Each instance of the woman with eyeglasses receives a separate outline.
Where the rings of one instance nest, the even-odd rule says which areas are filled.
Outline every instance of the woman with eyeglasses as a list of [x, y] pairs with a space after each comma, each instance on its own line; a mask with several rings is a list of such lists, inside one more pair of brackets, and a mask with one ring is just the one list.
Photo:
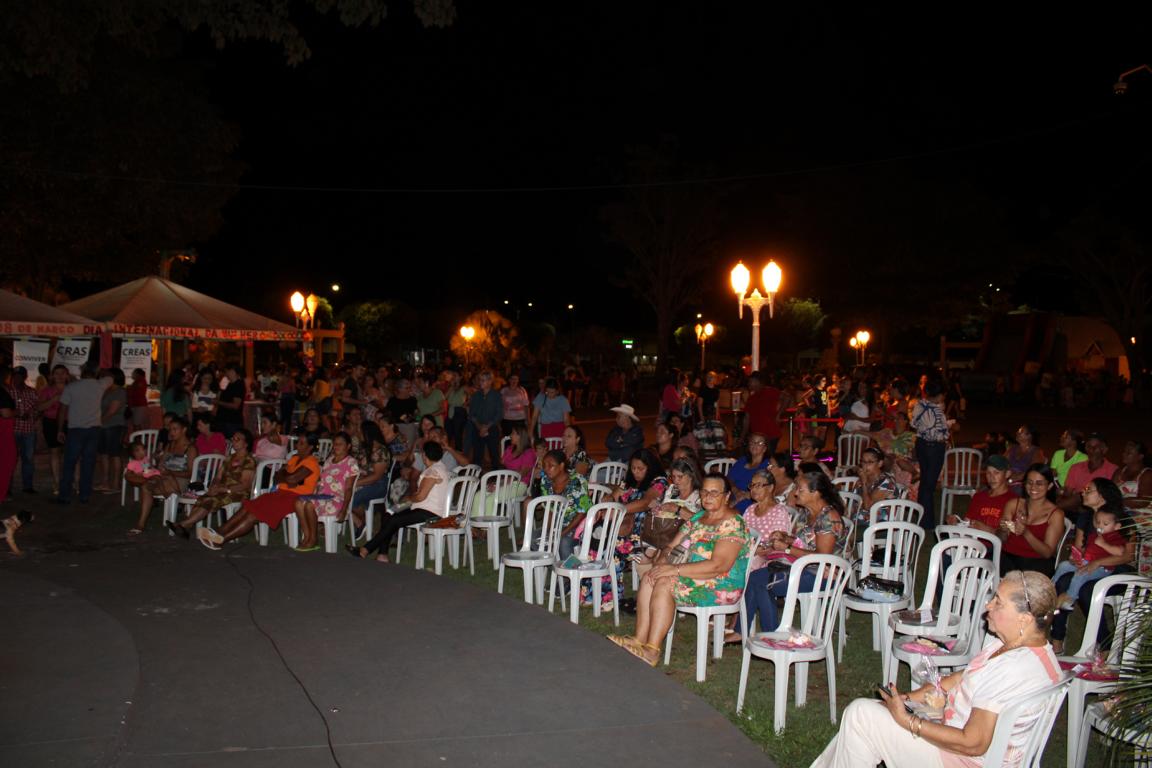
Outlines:
[[857, 518], [857, 522], [867, 522], [870, 508], [877, 501], [894, 499], [899, 495], [900, 490], [895, 477], [884, 469], [884, 453], [879, 449], [872, 446], [863, 450], [861, 456], [857, 483], [854, 487], [855, 492], [861, 495], [862, 502]]
[[749, 567], [754, 571], [764, 567], [769, 561], [772, 551], [769, 541], [774, 534], [779, 533], [790, 535], [792, 530], [792, 513], [790, 508], [774, 498], [775, 478], [771, 472], [764, 470], [755, 473], [749, 485], [749, 490], [753, 503], [742, 513], [749, 529], [760, 534], [761, 540]]
[[[751, 537], [742, 518], [729, 504], [731, 487], [728, 479], [718, 473], [709, 473], [702, 481], [701, 498], [702, 510], [683, 528], [671, 545], [658, 556], [657, 563], [643, 578], [636, 600], [636, 630], [633, 636], [610, 635], [609, 639], [652, 667], [658, 663], [662, 645], [674, 618], [677, 605], [701, 606], [730, 605], [741, 599], [751, 546]], [[672, 557], [675, 563], [668, 563], [669, 553], [682, 553], [684, 558]]]
[[[807, 554], [835, 554], [843, 552], [847, 541], [848, 531], [843, 519], [844, 509], [843, 502], [831, 481], [822, 471], [801, 472], [796, 481], [797, 512], [791, 532], [774, 532], [767, 542], [772, 553], [789, 560], [795, 560]], [[768, 568], [763, 568], [750, 574], [745, 600], [749, 620], [759, 612], [761, 631], [775, 631], [779, 623], [777, 600], [786, 596], [788, 588], [788, 573], [777, 573]], [[811, 592], [815, 582], [814, 574], [806, 569], [801, 575], [800, 592]], [[740, 642], [740, 636], [731, 634], [725, 638], [725, 642]]]
[[751, 497], [748, 492], [751, 479], [756, 472], [766, 469], [770, 460], [766, 435], [759, 433], [750, 433], [747, 439], [745, 456], [735, 462], [728, 472], [728, 478], [732, 485], [732, 496], [734, 508], [741, 513], [753, 503]]
[[[906, 694], [886, 683], [880, 690], [880, 701], [870, 698], [855, 699], [844, 711], [838, 732], [811, 768], [835, 768], [878, 765], [881, 761], [889, 768], [941, 768], [945, 766], [980, 765], [979, 757], [988, 753], [1001, 709], [1016, 699], [1040, 691], [1057, 682], [1063, 674], [1046, 634], [1056, 612], [1056, 595], [1051, 583], [1040, 573], [1015, 571], [1006, 574], [986, 608], [988, 631], [995, 636], [965, 668], [940, 681], [945, 697], [942, 721], [926, 719], [905, 705], [922, 706], [935, 703], [929, 700], [938, 694], [932, 682]], [[1008, 738], [1007, 755], [1020, 754], [1042, 712], [1038, 709], [1017, 719]], [[929, 709], [940, 712], [939, 705]]]
[[1030, 465], [1024, 476], [1024, 496], [1006, 504], [1000, 524], [1001, 535], [1006, 536], [1001, 557], [1001, 574], [1016, 570], [1032, 570], [1050, 577], [1054, 570], [1054, 560], [1064, 529], [1064, 513], [1055, 503], [1057, 488], [1051, 468], [1041, 462]]

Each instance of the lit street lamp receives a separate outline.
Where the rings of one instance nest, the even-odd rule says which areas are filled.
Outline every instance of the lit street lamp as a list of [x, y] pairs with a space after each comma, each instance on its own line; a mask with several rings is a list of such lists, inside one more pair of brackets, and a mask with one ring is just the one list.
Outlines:
[[754, 288], [750, 296], [746, 296], [750, 281], [750, 272], [741, 262], [731, 271], [731, 285], [737, 295], [739, 312], [739, 316], [742, 320], [744, 306], [748, 306], [752, 311], [753, 326], [751, 371], [759, 370], [760, 356], [760, 311], [766, 304], [771, 319], [774, 315], [774, 298], [782, 281], [782, 269], [772, 260], [762, 270], [762, 282], [767, 295], [761, 295], [758, 289]]
[[465, 343], [465, 364], [468, 365], [468, 354], [471, 343], [475, 335], [475, 327], [466, 324], [459, 329], [459, 333]]
[[297, 327], [306, 329], [315, 327], [315, 313], [320, 299], [314, 294], [309, 294], [306, 298], [301, 292], [297, 291], [291, 295], [289, 303], [297, 322]]
[[698, 323], [695, 327], [696, 336], [700, 347], [701, 360], [700, 361], [700, 372], [702, 376], [705, 370], [705, 348], [707, 340], [714, 334], [714, 328], [713, 324], [709, 323], [702, 325]]
[[866, 361], [866, 349], [871, 337], [869, 332], [865, 330], [860, 330], [855, 335], [849, 339], [849, 345], [857, 352], [857, 365], [863, 365]]

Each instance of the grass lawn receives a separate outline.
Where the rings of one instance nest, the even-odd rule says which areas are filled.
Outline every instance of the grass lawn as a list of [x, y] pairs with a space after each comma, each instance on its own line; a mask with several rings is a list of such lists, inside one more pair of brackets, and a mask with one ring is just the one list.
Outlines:
[[[829, 718], [827, 678], [823, 661], [810, 665], [807, 706], [797, 709], [794, 704], [795, 676], [791, 675], [786, 729], [779, 735], [773, 733], [773, 664], [753, 658], [744, 712], [738, 715], [735, 706], [741, 660], [738, 646], [727, 646], [721, 660], [709, 660], [706, 682], [695, 682], [695, 618], [677, 622], [671, 664], [656, 668], [679, 681], [725, 715], [782, 768], [808, 766], [838, 730]], [[880, 655], [871, 649], [870, 615], [849, 613], [848, 636], [843, 663], [837, 664], [837, 715], [854, 697], [870, 697], [881, 676]], [[485, 545], [476, 542], [477, 572], [472, 577], [466, 569], [454, 570], [445, 561], [444, 576], [496, 591], [497, 573], [485, 558]], [[1066, 713], [1062, 709], [1047, 746], [1043, 762], [1046, 767], [1066, 765]], [[611, 615], [594, 620], [590, 608], [581, 608], [581, 626], [603, 635], [633, 631], [633, 617], [621, 613], [621, 627], [613, 627]], [[522, 578], [518, 569], [507, 569], [504, 592], [508, 599], [523, 600]], [[1067, 647], [1070, 653], [1079, 647], [1085, 620], [1078, 611], [1070, 621]], [[917, 600], [922, 592], [927, 570], [928, 555], [935, 538], [930, 536], [921, 551]], [[1086, 766], [1104, 766], [1102, 744], [1096, 737], [1088, 756]], [[414, 539], [405, 544], [403, 564], [414, 565], [415, 550]], [[899, 686], [906, 691], [909, 679], [908, 666], [902, 665]], [[567, 614], [561, 615], [557, 607], [556, 621], [568, 621]], [[505, 533], [501, 550], [506, 553], [508, 541]], [[626, 573], [627, 593], [632, 580]]]

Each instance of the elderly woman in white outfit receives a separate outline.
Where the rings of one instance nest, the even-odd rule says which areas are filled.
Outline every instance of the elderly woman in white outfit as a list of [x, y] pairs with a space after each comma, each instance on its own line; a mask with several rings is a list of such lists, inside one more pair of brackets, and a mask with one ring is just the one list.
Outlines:
[[[987, 607], [988, 629], [996, 637], [975, 657], [967, 668], [944, 679], [941, 683], [947, 698], [941, 723], [921, 718], [909, 712], [904, 701], [922, 702], [934, 689], [930, 684], [908, 694], [897, 693], [894, 686], [880, 693], [882, 700], [856, 699], [845, 711], [838, 734], [811, 766], [815, 768], [875, 768], [882, 760], [888, 768], [951, 768], [961, 766], [977, 767], [991, 744], [998, 713], [1014, 699], [1040, 691], [1060, 679], [1061, 669], [1048, 641], [1047, 631], [1056, 610], [1056, 595], [1050, 579], [1037, 572], [1012, 571], [1005, 576]], [[1023, 717], [1015, 724], [1006, 755], [1018, 760], [1035, 717]]]

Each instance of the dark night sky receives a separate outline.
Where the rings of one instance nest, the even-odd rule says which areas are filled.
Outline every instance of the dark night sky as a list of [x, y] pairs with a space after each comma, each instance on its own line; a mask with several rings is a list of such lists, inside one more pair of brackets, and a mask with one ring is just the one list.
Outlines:
[[[262, 310], [276, 315], [290, 290], [345, 286], [336, 303], [394, 296], [456, 316], [510, 299], [544, 304], [545, 319], [571, 301], [580, 306], [580, 321], [621, 326], [620, 313], [650, 324], [650, 313], [604, 277], [619, 264], [597, 213], [622, 192], [613, 189], [547, 190], [620, 182], [628, 147], [674, 137], [683, 162], [709, 177], [753, 176], [727, 183], [725, 237], [713, 285], [701, 286], [704, 307], [728, 301], [726, 271], [739, 256], [756, 262], [773, 253], [785, 268], [789, 294], [822, 296], [831, 276], [853, 268], [851, 253], [812, 255], [789, 232], [790, 222], [779, 197], [900, 176], [914, 189], [964, 182], [1010, 209], [1004, 234], [1026, 248], [1050, 234], [1045, 230], [1145, 157], [1152, 76], [1136, 77], [1123, 104], [1110, 90], [1118, 73], [1151, 57], [1144, 20], [1118, 17], [1114, 8], [1080, 9], [1074, 18], [990, 16], [971, 8], [936, 9], [933, 17], [880, 8], [781, 8], [763, 4], [507, 4], [463, 1], [450, 29], [424, 29], [399, 5], [378, 29], [347, 30], [331, 19], [302, 18], [313, 58], [292, 69], [272, 44], [237, 44], [219, 53], [194, 40], [191, 54], [216, 62], [210, 78], [223, 116], [241, 126], [245, 185], [417, 191], [362, 192], [243, 189], [228, 204], [221, 234], [198, 246], [202, 257], [186, 282], [226, 298], [253, 301], [248, 278], [257, 279]], [[1020, 294], [1030, 299], [1043, 278]], [[830, 212], [829, 230], [841, 226]]]

